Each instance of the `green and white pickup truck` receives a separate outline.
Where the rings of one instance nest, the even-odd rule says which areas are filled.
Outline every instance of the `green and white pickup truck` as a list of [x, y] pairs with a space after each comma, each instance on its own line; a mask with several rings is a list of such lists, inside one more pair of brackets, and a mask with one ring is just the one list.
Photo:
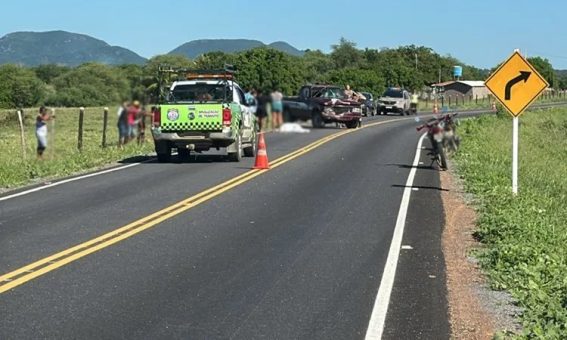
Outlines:
[[171, 160], [172, 149], [176, 149], [180, 158], [188, 157], [191, 152], [201, 152], [213, 149], [226, 148], [228, 157], [231, 161], [240, 161], [243, 155], [249, 157], [255, 157], [257, 145], [257, 123], [255, 115], [255, 107], [247, 105], [243, 91], [238, 84], [234, 81], [233, 72], [227, 69], [219, 71], [174, 70], [170, 69], [170, 73], [184, 76], [172, 83], [153, 116], [152, 134], [159, 162], [167, 162]]

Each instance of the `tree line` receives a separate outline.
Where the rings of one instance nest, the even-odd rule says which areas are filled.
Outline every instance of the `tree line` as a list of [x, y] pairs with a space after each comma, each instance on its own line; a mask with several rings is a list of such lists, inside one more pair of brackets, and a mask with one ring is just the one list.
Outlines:
[[[307, 50], [303, 56], [293, 56], [274, 49], [263, 47], [236, 53], [211, 52], [191, 60], [181, 55], [162, 55], [151, 58], [144, 66], [132, 65], [110, 66], [91, 62], [74, 68], [56, 65], [43, 65], [31, 68], [14, 65], [0, 65], [0, 108], [29, 107], [43, 105], [58, 107], [95, 106], [115, 104], [127, 99], [133, 99], [148, 103], [155, 102], [158, 91], [157, 72], [159, 65], [165, 64], [175, 67], [206, 69], [222, 68], [227, 63], [235, 66], [238, 70], [237, 78], [241, 86], [257, 88], [266, 91], [280, 89], [285, 95], [293, 95], [304, 83], [316, 83], [349, 84], [357, 90], [381, 94], [386, 87], [397, 86], [412, 90], [419, 90], [433, 83], [451, 80], [453, 65], [463, 65], [463, 78], [469, 80], [484, 80], [491, 71], [464, 64], [452, 57], [440, 55], [430, 48], [412, 45], [389, 49], [358, 49], [355, 43], [342, 38], [337, 44], [332, 46], [330, 54], [317, 50]], [[552, 87], [567, 87], [567, 74], [558, 76], [547, 59], [536, 57], [529, 59], [548, 81]]]

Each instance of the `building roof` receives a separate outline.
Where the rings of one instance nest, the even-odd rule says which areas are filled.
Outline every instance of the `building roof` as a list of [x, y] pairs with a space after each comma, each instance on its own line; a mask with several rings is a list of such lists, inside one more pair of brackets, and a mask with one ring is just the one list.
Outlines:
[[455, 83], [455, 81], [451, 80], [452, 81], [441, 82], [443, 83], [432, 84], [432, 86], [437, 87], [442, 87]]
[[485, 85], [484, 81], [457, 81], [459, 82], [472, 87], [484, 87]]

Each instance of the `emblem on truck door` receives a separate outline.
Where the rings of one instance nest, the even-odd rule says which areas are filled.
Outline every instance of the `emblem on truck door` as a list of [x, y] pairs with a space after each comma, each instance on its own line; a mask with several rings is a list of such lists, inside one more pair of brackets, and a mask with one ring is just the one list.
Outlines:
[[176, 121], [179, 117], [179, 111], [176, 109], [172, 109], [174, 108], [170, 109], [169, 109], [167, 113], [167, 118], [171, 121]]

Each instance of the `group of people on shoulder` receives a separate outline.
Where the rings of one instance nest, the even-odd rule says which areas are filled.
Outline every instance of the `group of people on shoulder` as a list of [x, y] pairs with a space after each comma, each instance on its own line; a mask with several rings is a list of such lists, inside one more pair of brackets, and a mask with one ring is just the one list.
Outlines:
[[139, 144], [145, 142], [146, 118], [151, 117], [156, 109], [156, 107], [152, 107], [150, 111], [147, 111], [145, 107], [140, 105], [139, 101], [134, 101], [132, 102], [124, 102], [121, 107], [119, 107], [117, 114], [118, 119], [117, 124], [119, 135], [118, 145], [121, 147], [136, 138]]
[[269, 95], [261, 90], [247, 89], [245, 95], [245, 99], [248, 106], [256, 106], [256, 115], [258, 119], [259, 127], [260, 132], [266, 127], [266, 122], [268, 115], [268, 106], [271, 111], [271, 126], [272, 130], [278, 130], [283, 123], [283, 93], [279, 90], [274, 90]]

